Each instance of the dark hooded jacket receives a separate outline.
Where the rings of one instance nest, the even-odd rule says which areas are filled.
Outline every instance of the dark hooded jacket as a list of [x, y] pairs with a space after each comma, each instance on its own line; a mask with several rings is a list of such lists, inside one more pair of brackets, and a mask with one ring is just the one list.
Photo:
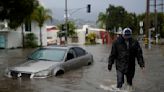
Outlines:
[[127, 45], [124, 38], [121, 36], [112, 44], [112, 48], [111, 53], [109, 57], [108, 65], [108, 69], [111, 70], [112, 66], [112, 65], [114, 62], [115, 60], [116, 66], [116, 70], [118, 70], [124, 73], [127, 73], [128, 70], [133, 71], [135, 70], [135, 60], [137, 57], [138, 65], [139, 63], [140, 67], [144, 67], [145, 66], [142, 53], [142, 50], [140, 46], [138, 41], [132, 38], [129, 38], [129, 46], [127, 46]]

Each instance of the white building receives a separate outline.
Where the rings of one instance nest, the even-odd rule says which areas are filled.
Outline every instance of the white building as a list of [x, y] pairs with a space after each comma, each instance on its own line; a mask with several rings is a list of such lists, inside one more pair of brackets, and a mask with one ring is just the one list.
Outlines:
[[59, 39], [57, 35], [57, 32], [61, 31], [59, 30], [58, 30], [56, 26], [46, 26], [47, 34], [47, 43], [48, 45], [60, 43]]
[[76, 30], [78, 38], [78, 43], [81, 44], [85, 44], [86, 40], [86, 35], [90, 33], [95, 33], [97, 37], [96, 38], [96, 42], [98, 43], [102, 43], [102, 38], [101, 40], [100, 34], [101, 30], [103, 32], [105, 32], [105, 29], [103, 29], [93, 28], [88, 25], [83, 25], [83, 28], [82, 29], [78, 29]]
[[[15, 48], [22, 47], [22, 28], [20, 27], [15, 30], [8, 29], [10, 28], [8, 27], [6, 22], [0, 22], [0, 48]], [[31, 31], [25, 31], [25, 29], [23, 29], [23, 30], [25, 34], [28, 33], [32, 32], [33, 33], [36, 35], [38, 43], [39, 46], [40, 42], [40, 38], [39, 33], [40, 35], [40, 30], [38, 26], [36, 25], [38, 24], [32, 24], [31, 27]], [[42, 38], [43, 46], [47, 46], [47, 34], [46, 27], [45, 24], [42, 28]], [[24, 26], [23, 28], [25, 28]]]

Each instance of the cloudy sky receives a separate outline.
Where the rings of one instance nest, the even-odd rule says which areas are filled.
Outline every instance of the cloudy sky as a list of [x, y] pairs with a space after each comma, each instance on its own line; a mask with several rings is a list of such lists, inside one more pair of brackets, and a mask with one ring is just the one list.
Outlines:
[[[73, 14], [69, 16], [70, 18], [79, 19], [83, 19], [87, 20], [96, 21], [97, 17], [100, 11], [101, 12], [105, 12], [106, 9], [109, 5], [110, 4], [117, 6], [119, 5], [124, 7], [127, 11], [132, 12], [134, 12], [138, 14], [145, 12], [146, 4], [146, 0], [66, 0], [68, 1], [68, 5], [69, 13], [70, 14], [75, 11], [75, 10], [79, 8], [85, 7], [88, 5], [86, 4], [91, 4], [91, 13], [86, 13], [86, 8], [84, 8]], [[48, 8], [52, 10], [53, 14], [53, 16], [57, 19], [64, 19], [64, 12], [65, 4], [65, 0], [38, 0], [42, 3], [41, 4]]]

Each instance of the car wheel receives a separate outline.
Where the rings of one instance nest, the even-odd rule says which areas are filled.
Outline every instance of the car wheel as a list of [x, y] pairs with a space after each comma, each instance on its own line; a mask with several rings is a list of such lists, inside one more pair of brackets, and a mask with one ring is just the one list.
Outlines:
[[92, 62], [88, 62], [87, 66], [88, 64], [88, 66], [92, 64]]
[[91, 65], [93, 62], [93, 58], [92, 56], [92, 61], [90, 63], [89, 61], [87, 65]]
[[88, 62], [88, 65], [91, 65], [91, 62]]
[[56, 72], [55, 76], [58, 76], [64, 74], [64, 71], [62, 70], [60, 70]]

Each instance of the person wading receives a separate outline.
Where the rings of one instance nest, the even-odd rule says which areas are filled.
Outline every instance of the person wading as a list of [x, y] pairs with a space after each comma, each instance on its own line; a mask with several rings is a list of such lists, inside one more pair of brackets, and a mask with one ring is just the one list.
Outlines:
[[142, 50], [138, 41], [132, 38], [132, 30], [129, 28], [125, 28], [122, 33], [122, 35], [118, 37], [116, 41], [113, 42], [110, 57], [109, 55], [108, 65], [108, 69], [110, 72], [115, 61], [116, 66], [117, 78], [117, 85], [116, 89], [119, 90], [121, 89], [123, 84], [124, 84], [124, 76], [126, 76], [127, 82], [129, 88], [127, 89], [132, 89], [132, 85], [133, 85], [132, 81], [134, 77], [135, 71], [135, 58], [137, 58], [138, 63], [142, 70], [143, 68], [144, 70], [145, 64], [143, 59]]

